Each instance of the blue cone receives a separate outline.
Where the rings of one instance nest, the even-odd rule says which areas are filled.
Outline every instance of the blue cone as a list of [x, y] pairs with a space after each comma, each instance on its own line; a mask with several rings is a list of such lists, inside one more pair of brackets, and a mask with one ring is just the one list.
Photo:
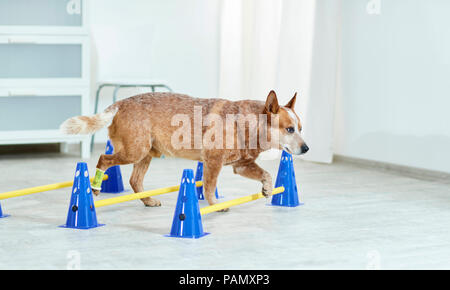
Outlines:
[[83, 162], [79, 162], [77, 165], [71, 197], [66, 224], [60, 227], [83, 229], [88, 229], [100, 226], [103, 224], [98, 224], [96, 214], [91, 188], [87, 164]]
[[301, 204], [298, 197], [298, 192], [293, 164], [293, 160], [292, 155], [283, 150], [276, 181], [275, 186], [276, 187], [284, 186], [285, 191], [272, 197], [271, 204], [276, 206], [295, 207]]
[[[106, 174], [108, 175], [108, 179], [102, 182], [101, 191], [103, 193], [111, 193], [115, 194], [125, 192], [124, 188], [122, 176], [120, 167], [121, 166], [117, 165], [107, 169], [105, 173]], [[109, 155], [113, 154], [113, 150], [114, 150], [113, 146], [110, 140], [108, 140], [106, 145], [105, 154]]]
[[198, 201], [195, 190], [195, 183], [192, 169], [185, 169], [183, 172], [178, 198], [173, 220], [171, 231], [168, 236], [172, 237], [189, 238], [199, 238], [207, 234], [203, 230], [201, 216]]
[[[202, 162], [198, 162], [196, 171], [195, 176], [195, 181], [202, 181], [203, 179], [203, 164]], [[198, 200], [204, 200], [203, 185], [199, 187], [196, 187], [197, 196]], [[218, 193], [218, 192], [216, 187], [215, 196], [218, 199], [222, 197], [223, 196], [219, 196]]]
[[6, 214], [3, 214], [1, 206], [1, 203], [0, 206], [0, 218], [4, 218], [10, 216]]

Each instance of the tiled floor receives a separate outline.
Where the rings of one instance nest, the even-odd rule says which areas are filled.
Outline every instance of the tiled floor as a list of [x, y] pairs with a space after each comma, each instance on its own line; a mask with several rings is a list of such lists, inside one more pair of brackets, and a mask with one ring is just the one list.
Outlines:
[[[345, 163], [326, 165], [295, 160], [297, 182], [305, 205], [295, 208], [282, 208], [266, 206], [267, 201], [260, 200], [233, 208], [228, 213], [212, 213], [203, 218], [204, 229], [212, 234], [197, 240], [180, 239], [164, 237], [170, 229], [176, 200], [176, 193], [161, 196], [162, 208], [145, 208], [139, 200], [97, 209], [98, 220], [107, 226], [87, 230], [64, 229], [57, 227], [65, 222], [71, 189], [63, 189], [0, 201], [4, 211], [12, 216], [0, 220], [0, 269], [65, 269], [79, 266], [83, 269], [297, 269], [309, 268], [354, 269], [379, 268], [383, 269], [414, 268], [450, 268], [450, 183], [417, 179], [390, 172], [364, 168]], [[63, 181], [72, 180], [78, 156], [75, 152], [70, 154], [45, 153], [41, 154], [0, 156], [0, 192]], [[173, 159], [154, 159], [145, 181], [146, 189], [178, 184], [183, 168], [195, 168], [196, 162]], [[258, 183], [233, 174], [231, 168], [225, 168], [220, 175], [219, 190], [226, 200], [261, 191]], [[258, 162], [275, 176], [279, 160]], [[87, 161], [92, 175], [100, 151], [98, 149], [93, 158]], [[128, 181], [132, 166], [122, 166], [123, 180]], [[104, 195], [99, 198], [111, 197]]]

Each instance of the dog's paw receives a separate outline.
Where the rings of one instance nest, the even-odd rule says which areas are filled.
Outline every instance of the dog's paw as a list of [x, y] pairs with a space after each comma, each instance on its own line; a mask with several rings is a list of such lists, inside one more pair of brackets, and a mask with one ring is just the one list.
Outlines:
[[263, 185], [261, 193], [262, 193], [264, 197], [269, 198], [272, 194], [273, 188], [271, 184], [269, 183], [267, 183]]
[[206, 199], [208, 203], [210, 206], [213, 205], [217, 204], [218, 202], [216, 198], [215, 197], [211, 197], [211, 198], [206, 197]]
[[161, 202], [158, 200], [150, 198], [143, 200], [144, 205], [147, 207], [159, 207], [161, 206]]
[[217, 212], [227, 212], [231, 209], [227, 208], [224, 208], [226, 209], [222, 209]]

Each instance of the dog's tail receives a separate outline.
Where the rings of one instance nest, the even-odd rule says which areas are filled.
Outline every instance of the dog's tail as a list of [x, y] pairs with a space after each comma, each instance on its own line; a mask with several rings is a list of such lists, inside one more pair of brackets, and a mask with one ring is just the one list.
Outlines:
[[60, 131], [65, 134], [75, 135], [80, 134], [91, 134], [97, 131], [111, 123], [118, 110], [119, 109], [117, 105], [112, 105], [103, 112], [90, 116], [77, 116], [70, 118], [63, 122], [60, 126]]

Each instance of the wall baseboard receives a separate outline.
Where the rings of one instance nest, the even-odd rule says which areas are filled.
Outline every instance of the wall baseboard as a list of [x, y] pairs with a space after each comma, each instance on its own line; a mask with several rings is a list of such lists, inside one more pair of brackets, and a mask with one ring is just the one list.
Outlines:
[[16, 144], [0, 145], [0, 155], [12, 155], [17, 154], [38, 153], [55, 153], [60, 152], [60, 147], [59, 143], [51, 143], [47, 144], [45, 143], [43, 144]]
[[430, 170], [395, 164], [377, 161], [346, 156], [335, 154], [333, 158], [333, 162], [341, 162], [350, 163], [361, 167], [368, 168], [377, 169], [394, 172], [402, 175], [424, 180], [431, 181], [435, 181], [442, 182], [450, 184], [450, 173], [443, 172]]

